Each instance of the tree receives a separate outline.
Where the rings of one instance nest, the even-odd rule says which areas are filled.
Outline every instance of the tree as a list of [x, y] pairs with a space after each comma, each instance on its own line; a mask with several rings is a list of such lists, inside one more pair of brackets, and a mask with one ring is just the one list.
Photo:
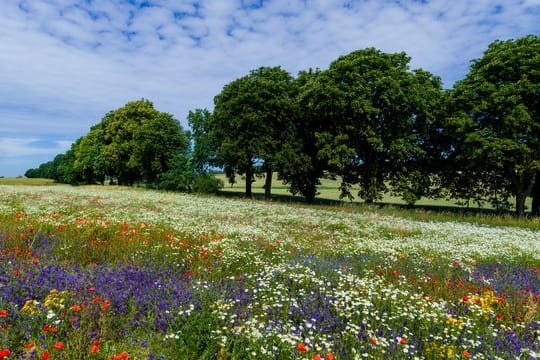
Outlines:
[[251, 187], [256, 171], [256, 165], [260, 160], [262, 170], [266, 173], [265, 188], [265, 198], [270, 200], [272, 175], [277, 157], [285, 142], [292, 137], [292, 131], [290, 119], [292, 112], [292, 79], [290, 75], [279, 67], [262, 67], [250, 72], [250, 74], [227, 84], [214, 100], [215, 106], [210, 126], [210, 136], [214, 138], [218, 147], [218, 152], [228, 175], [233, 178], [234, 173], [244, 174], [246, 187], [245, 196], [252, 198], [252, 191]]
[[317, 186], [320, 185], [320, 180], [324, 175], [327, 165], [323, 158], [319, 156], [321, 148], [318, 138], [321, 134], [330, 131], [332, 125], [325, 113], [319, 112], [319, 105], [323, 103], [325, 94], [319, 85], [319, 77], [324, 73], [319, 70], [308, 70], [299, 73], [293, 84], [294, 94], [294, 114], [291, 118], [294, 134], [293, 139], [285, 143], [278, 157], [278, 167], [279, 179], [289, 186], [289, 191], [294, 195], [300, 193], [305, 199], [307, 203], [313, 203], [317, 192]]
[[[531, 193], [540, 164], [540, 37], [530, 35], [517, 40], [497, 41], [490, 44], [483, 57], [474, 61], [466, 78], [455, 85], [454, 92], [455, 101], [458, 105], [458, 113], [453, 116], [462, 118], [461, 132], [465, 134], [463, 148], [464, 156], [477, 165], [476, 171], [482, 172], [483, 186], [491, 189], [502, 185], [503, 189], [513, 193], [516, 201], [516, 214], [521, 217], [525, 215], [525, 200]], [[492, 181], [496, 179], [504, 179], [504, 183]]]
[[180, 123], [169, 114], [155, 110], [151, 102], [143, 99], [138, 101], [130, 102], [124, 106], [105, 115], [100, 124], [103, 134], [103, 143], [101, 150], [102, 169], [107, 176], [118, 180], [118, 184], [130, 185], [137, 181], [151, 183], [156, 179], [157, 175], [168, 171], [170, 163], [177, 153], [181, 153], [185, 151], [188, 145], [187, 135], [182, 129]]
[[329, 169], [342, 177], [342, 195], [351, 197], [350, 184], [360, 184], [360, 190], [358, 195], [368, 203], [381, 199], [383, 193], [387, 188], [387, 181], [394, 177], [393, 186], [406, 195], [408, 201], [413, 202], [429, 188], [429, 182], [420, 182], [427, 178], [421, 174], [420, 159], [428, 153], [423, 147], [428, 139], [427, 134], [440, 93], [441, 85], [440, 79], [423, 70], [409, 71], [408, 65], [410, 58], [404, 53], [387, 54], [372, 48], [355, 51], [334, 61], [327, 70], [318, 77], [319, 101], [312, 101], [315, 107], [315, 111], [333, 125], [334, 131], [320, 134], [319, 139], [322, 144], [319, 155], [328, 161]]
[[80, 174], [84, 183], [89, 184], [93, 184], [97, 183], [104, 184], [106, 175], [105, 172], [102, 151], [104, 139], [103, 138], [103, 129], [100, 123], [90, 128], [91, 129], [81, 140], [75, 150], [75, 158], [73, 166], [75, 171]]
[[210, 136], [210, 124], [212, 113], [206, 109], [198, 109], [189, 112], [187, 118], [191, 131], [191, 136], [193, 148], [191, 152], [191, 163], [194, 171], [198, 173], [205, 173], [210, 167], [215, 166], [220, 163], [217, 159], [217, 148], [214, 140]]

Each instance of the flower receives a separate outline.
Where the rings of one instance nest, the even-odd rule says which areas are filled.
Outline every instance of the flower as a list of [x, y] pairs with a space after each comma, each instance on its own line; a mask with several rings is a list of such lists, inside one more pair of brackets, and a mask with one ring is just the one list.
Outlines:
[[71, 307], [71, 311], [72, 310], [76, 312], [82, 311], [81, 310], [81, 306], [79, 305], [74, 305]]
[[105, 300], [101, 306], [101, 310], [103, 310], [103, 311], [107, 309], [110, 305], [110, 301], [109, 300]]
[[302, 352], [302, 353], [307, 351], [307, 347], [304, 345], [306, 344], [300, 343], [297, 346], [297, 350], [301, 352]]
[[399, 344], [404, 345], [408, 344], [407, 343], [407, 340], [404, 338], [400, 338]]
[[61, 341], [57, 342], [54, 346], [54, 348], [58, 350], [62, 350], [64, 347], [64, 343]]
[[50, 331], [51, 329], [50, 325], [45, 324], [43, 327], [43, 331], [46, 333]]
[[49, 352], [47, 351], [45, 351], [42, 355], [42, 360], [48, 360], [50, 357], [51, 356]]
[[95, 353], [94, 354], [99, 352], [99, 340], [94, 340], [92, 343], [90, 350], [91, 353]]
[[333, 354], [332, 353], [328, 353], [326, 356], [326, 359], [329, 360], [333, 360], [335, 359]]
[[11, 351], [10, 350], [6, 348], [7, 349], [1, 349], [0, 352], [0, 360], [2, 360], [11, 355]]
[[317, 354], [313, 356], [313, 360], [321, 360], [322, 359], [320, 355], [318, 354]]
[[3, 317], [7, 317], [8, 315], [8, 311], [4, 309], [2, 310], [0, 310], [0, 318]]
[[109, 360], [128, 360], [129, 358], [129, 356], [127, 352], [121, 352], [123, 353], [112, 356]]
[[374, 345], [376, 345], [378, 341], [377, 340], [375, 337], [371, 337], [370, 339], [370, 343]]
[[469, 359], [467, 358], [471, 358], [471, 354], [467, 351], [465, 351], [467, 350], [463, 351], [462, 355], [464, 356], [462, 357]]

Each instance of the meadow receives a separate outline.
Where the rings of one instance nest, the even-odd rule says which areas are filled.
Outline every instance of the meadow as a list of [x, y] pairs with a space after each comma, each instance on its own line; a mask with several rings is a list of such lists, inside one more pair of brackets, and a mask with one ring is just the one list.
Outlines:
[[92, 186], [88, 187], [0, 185], [0, 359], [435, 359], [540, 359], [540, 230], [537, 222], [498, 222], [488, 218], [464, 218], [447, 215], [442, 219], [425, 213], [385, 210], [354, 205], [320, 206], [257, 201], [227, 197], [208, 197], [125, 188]]

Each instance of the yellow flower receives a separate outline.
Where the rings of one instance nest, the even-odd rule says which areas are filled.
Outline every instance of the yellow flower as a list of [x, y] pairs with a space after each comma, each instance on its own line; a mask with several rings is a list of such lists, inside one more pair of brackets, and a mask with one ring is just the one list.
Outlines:
[[32, 300], [27, 300], [21, 310], [21, 312], [33, 315], [38, 313], [40, 312], [37, 306], [40, 303], [35, 300], [31, 299]]

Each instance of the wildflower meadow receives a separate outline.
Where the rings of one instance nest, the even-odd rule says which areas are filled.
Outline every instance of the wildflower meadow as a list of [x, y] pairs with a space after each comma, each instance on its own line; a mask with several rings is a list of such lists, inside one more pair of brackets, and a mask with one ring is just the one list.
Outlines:
[[112, 187], [70, 187], [58, 186], [0, 186], [0, 359], [455, 359], [540, 359], [540, 231], [528, 228], [492, 226], [454, 221], [423, 221], [371, 211], [359, 211], [357, 206], [319, 207], [171, 193]]

